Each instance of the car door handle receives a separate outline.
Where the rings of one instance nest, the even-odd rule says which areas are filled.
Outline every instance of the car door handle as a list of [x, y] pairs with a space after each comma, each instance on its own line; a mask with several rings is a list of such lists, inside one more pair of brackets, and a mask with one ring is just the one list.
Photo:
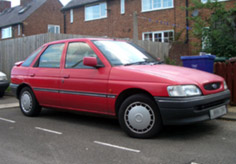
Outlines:
[[71, 76], [69, 75], [64, 75], [63, 78], [69, 78]]
[[34, 77], [36, 75], [33, 73], [29, 75], [31, 76], [29, 77]]

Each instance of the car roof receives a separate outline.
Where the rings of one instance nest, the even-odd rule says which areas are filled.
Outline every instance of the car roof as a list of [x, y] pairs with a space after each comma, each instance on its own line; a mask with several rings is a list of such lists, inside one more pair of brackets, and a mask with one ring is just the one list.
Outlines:
[[116, 41], [124, 41], [122, 40], [113, 39], [109, 38], [74, 38], [70, 39], [67, 39], [55, 41], [49, 42], [44, 44], [43, 46], [47, 46], [49, 45], [62, 43], [69, 42], [84, 41], [103, 41], [107, 40]]

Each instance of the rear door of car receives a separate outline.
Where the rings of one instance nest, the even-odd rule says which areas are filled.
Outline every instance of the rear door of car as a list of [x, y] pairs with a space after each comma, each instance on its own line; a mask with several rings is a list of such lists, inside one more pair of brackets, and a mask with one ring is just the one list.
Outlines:
[[[61, 73], [61, 94], [62, 104], [64, 108], [68, 108], [70, 109], [91, 112], [102, 113], [106, 113], [107, 105], [107, 95], [108, 79], [111, 67], [105, 62], [100, 58], [105, 58], [99, 54], [97, 50], [94, 50], [94, 46], [91, 42], [85, 41], [77, 41], [75, 42], [69, 42], [68, 44], [67, 51], [65, 57], [65, 63]], [[90, 67], [83, 64], [83, 57], [96, 57], [100, 64], [105, 66], [101, 68]]]
[[48, 46], [42, 53], [38, 58], [36, 62], [29, 72], [29, 82], [31, 86], [32, 87], [37, 99], [41, 105], [53, 107], [57, 107], [61, 106], [59, 88], [60, 90], [60, 81], [61, 63], [62, 55], [64, 50], [65, 44], [66, 43], [56, 43], [58, 44], [53, 44]]

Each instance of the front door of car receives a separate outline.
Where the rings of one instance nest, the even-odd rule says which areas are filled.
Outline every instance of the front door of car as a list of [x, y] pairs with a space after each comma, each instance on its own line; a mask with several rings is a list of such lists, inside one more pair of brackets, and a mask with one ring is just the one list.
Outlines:
[[100, 113], [105, 113], [107, 106], [107, 89], [108, 79], [110, 68], [105, 66], [101, 68], [90, 67], [83, 64], [83, 57], [96, 57], [99, 62], [102, 62], [97, 55], [88, 43], [82, 42], [72, 42], [68, 44], [67, 53], [65, 57], [65, 65], [61, 73], [61, 95], [63, 107], [68, 108], [74, 110], [86, 111]]
[[65, 45], [66, 44], [62, 43], [61, 44], [57, 44], [49, 45], [46, 49], [40, 56], [32, 68], [29, 73], [29, 83], [33, 90], [37, 99], [41, 105], [53, 107], [58, 107], [61, 105], [60, 102], [60, 97], [59, 90], [60, 86], [61, 58]]

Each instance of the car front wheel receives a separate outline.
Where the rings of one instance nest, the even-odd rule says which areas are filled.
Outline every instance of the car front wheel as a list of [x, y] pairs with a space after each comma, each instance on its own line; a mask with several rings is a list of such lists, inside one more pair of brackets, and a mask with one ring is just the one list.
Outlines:
[[20, 103], [20, 107], [23, 114], [27, 116], [36, 116], [40, 114], [41, 110], [41, 108], [38, 103], [33, 92], [30, 88], [26, 87], [21, 90], [19, 99]]
[[3, 97], [4, 95], [4, 91], [0, 91], [0, 97]]
[[137, 94], [129, 97], [123, 102], [120, 108], [119, 113], [119, 121], [122, 128], [129, 136], [137, 138], [147, 138], [154, 137], [161, 130], [162, 126], [162, 122], [159, 110], [155, 102], [145, 94]]

